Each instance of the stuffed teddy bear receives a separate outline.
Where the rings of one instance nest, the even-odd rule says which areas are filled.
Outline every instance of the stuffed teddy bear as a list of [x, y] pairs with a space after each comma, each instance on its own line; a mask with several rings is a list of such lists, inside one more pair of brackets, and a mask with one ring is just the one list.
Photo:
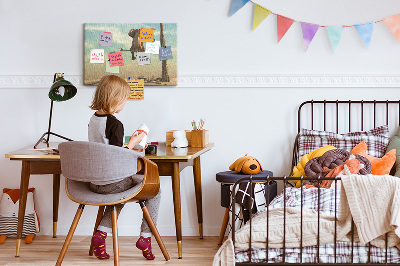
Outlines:
[[186, 134], [185, 130], [177, 130], [173, 132], [174, 141], [171, 143], [171, 147], [175, 147], [179, 148], [188, 147], [188, 141], [186, 138]]
[[[7, 237], [16, 237], [17, 235], [18, 213], [19, 209], [19, 205], [20, 189], [14, 189], [4, 188], [2, 197], [0, 201], [0, 244], [4, 242]], [[23, 229], [22, 235], [26, 237], [24, 242], [28, 244], [31, 243], [34, 237], [39, 230], [39, 221], [34, 208], [34, 201], [33, 194], [34, 188], [30, 188], [28, 189], [26, 206]]]
[[245, 174], [254, 175], [259, 173], [259, 171], [262, 171], [262, 167], [260, 163], [256, 158], [249, 156], [245, 155], [245, 156], [238, 159], [229, 167], [230, 170], [234, 170], [234, 171], [243, 173]]

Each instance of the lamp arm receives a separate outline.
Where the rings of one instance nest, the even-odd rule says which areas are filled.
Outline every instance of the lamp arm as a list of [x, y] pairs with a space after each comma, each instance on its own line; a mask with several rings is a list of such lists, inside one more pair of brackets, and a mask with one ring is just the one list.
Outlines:
[[47, 141], [46, 140], [45, 136], [47, 135], [47, 140], [51, 134], [52, 135], [53, 135], [58, 137], [69, 141], [73, 141], [73, 140], [58, 134], [51, 132], [45, 132], [40, 138], [34, 146], [34, 149], [36, 149], [39, 144], [39, 143], [44, 142], [46, 143], [47, 147], [49, 147], [49, 142]]
[[[53, 100], [51, 100], [51, 105], [49, 117], [49, 120], [48, 131], [46, 132], [50, 133], [51, 125], [52, 118], [53, 104]], [[48, 133], [47, 139], [47, 143], [49, 142], [49, 138], [50, 136]]]
[[[53, 106], [53, 101], [51, 98], [51, 105], [49, 119], [48, 131], [47, 131], [49, 134], [51, 127], [52, 114]], [[53, 77], [53, 85], [54, 83], [55, 82], [57, 77], [57, 73], [55, 73]], [[47, 138], [47, 144], [49, 141], [50, 133], [49, 135], [48, 133]]]
[[[51, 132], [52, 110], [53, 112], [53, 101], [52, 96], [51, 98], [49, 93], [49, 98], [51, 99], [51, 103], [50, 112], [49, 118], [48, 131], [43, 134], [34, 146], [35, 150], [39, 143], [44, 142], [48, 145], [46, 146], [49, 147], [49, 141], [50, 135], [54, 135], [60, 138], [70, 141], [72, 141], [72, 139], [67, 138], [58, 134]], [[70, 82], [66, 81], [62, 78], [64, 73], [55, 73], [54, 75], [52, 88], [55, 85], [57, 78], [61, 78], [60, 84], [57, 84], [59, 85], [55, 87], [58, 88], [58, 86], [66, 86], [67, 84], [68, 88], [70, 88], [74, 89], [67, 99], [72, 98], [76, 93], [76, 88]], [[60, 99], [63, 100], [67, 100], [65, 99]], [[47, 134], [47, 139], [46, 137]]]

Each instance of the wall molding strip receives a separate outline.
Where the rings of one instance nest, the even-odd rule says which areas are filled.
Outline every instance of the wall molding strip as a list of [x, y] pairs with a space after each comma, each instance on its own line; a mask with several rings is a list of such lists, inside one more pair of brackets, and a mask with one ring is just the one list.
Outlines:
[[[297, 87], [347, 87], [351, 88], [364, 87], [370, 87], [374, 88], [383, 87], [400, 87], [400, 76], [382, 76], [378, 75], [362, 76], [346, 76], [334, 75], [330, 76], [314, 75], [300, 75], [292, 76], [288, 75], [270, 76], [243, 76], [182, 76], [178, 77], [178, 87], [187, 88], [216, 88], [243, 87], [254, 88], [258, 87], [262, 88]], [[53, 75], [0, 75], [0, 89], [15, 88], [44, 88], [48, 89], [51, 85], [53, 80]], [[65, 78], [78, 86], [83, 86], [83, 75], [65, 75]], [[88, 89], [94, 86], [87, 86]]]

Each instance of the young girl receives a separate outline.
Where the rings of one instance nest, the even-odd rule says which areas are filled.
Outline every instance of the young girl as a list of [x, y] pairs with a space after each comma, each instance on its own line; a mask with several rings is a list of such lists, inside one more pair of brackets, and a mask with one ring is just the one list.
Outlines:
[[[118, 113], [124, 108], [130, 89], [129, 85], [120, 77], [113, 75], [103, 76], [95, 92], [93, 100], [90, 108], [96, 111], [91, 118], [88, 127], [88, 137], [90, 141], [108, 144], [122, 147], [124, 143], [124, 129], [123, 125], [113, 114]], [[102, 259], [108, 259], [110, 255], [106, 253], [105, 240], [108, 234], [112, 233], [111, 208], [107, 206], [97, 231], [91, 240], [94, 247], [94, 252], [97, 258]], [[94, 182], [90, 184], [90, 189], [97, 193], [105, 194], [118, 193], [131, 188], [138, 184], [130, 177], [110, 183]], [[140, 237], [136, 243], [136, 247], [142, 251], [143, 255], [146, 259], [152, 260], [156, 257], [152, 254], [151, 245], [151, 231], [143, 216]], [[155, 197], [146, 201], [146, 205], [156, 225], [160, 200], [161, 196], [161, 189]], [[134, 132], [130, 138], [129, 142], [125, 148], [131, 149], [143, 139], [144, 133]], [[120, 204], [116, 206], [118, 216], [124, 204]], [[145, 150], [134, 150], [142, 153]]]

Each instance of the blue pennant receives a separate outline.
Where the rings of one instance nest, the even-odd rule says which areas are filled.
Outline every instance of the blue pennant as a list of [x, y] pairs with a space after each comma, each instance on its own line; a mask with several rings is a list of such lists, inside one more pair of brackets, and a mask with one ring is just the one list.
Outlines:
[[232, 5], [230, 12], [230, 16], [232, 16], [234, 14], [240, 9], [248, 2], [251, 0], [233, 0]]
[[375, 22], [371, 22], [367, 23], [358, 25], [354, 25], [362, 40], [367, 48], [369, 48], [371, 40], [373, 29]]

